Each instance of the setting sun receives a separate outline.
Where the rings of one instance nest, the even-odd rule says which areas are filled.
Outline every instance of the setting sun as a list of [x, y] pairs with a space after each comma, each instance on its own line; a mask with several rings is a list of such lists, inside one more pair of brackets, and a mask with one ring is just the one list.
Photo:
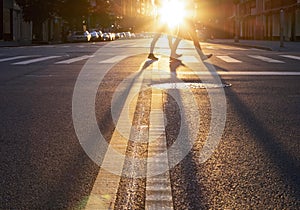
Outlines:
[[170, 28], [174, 27], [179, 24], [183, 21], [186, 14], [184, 2], [183, 1], [175, 0], [167, 1], [167, 0], [163, 2], [162, 6], [158, 9], [161, 19], [162, 22], [167, 23]]

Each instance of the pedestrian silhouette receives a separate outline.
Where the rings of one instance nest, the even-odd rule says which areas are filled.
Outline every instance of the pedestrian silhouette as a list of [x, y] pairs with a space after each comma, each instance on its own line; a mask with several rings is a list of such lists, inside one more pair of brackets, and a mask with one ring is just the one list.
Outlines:
[[[149, 59], [154, 60], [158, 60], [158, 56], [157, 58], [154, 54], [154, 49], [156, 44], [158, 40], [161, 36], [163, 34], [167, 34], [168, 42], [169, 46], [171, 50], [170, 61], [172, 58], [176, 58], [175, 59], [181, 56], [181, 55], [176, 54], [176, 49], [173, 49], [173, 46], [176, 46], [177, 49], [180, 39], [177, 35], [173, 45], [173, 38], [170, 34], [168, 23], [165, 22], [165, 23], [161, 21], [161, 13], [160, 15], [158, 11], [162, 6], [162, 1], [160, 0], [152, 0], [152, 4], [153, 4], [155, 10], [154, 21], [155, 33], [151, 42], [150, 47], [150, 52], [148, 56]], [[175, 30], [176, 36], [178, 30]]]
[[[193, 42], [195, 48], [197, 52], [201, 59], [201, 60], [205, 60], [213, 56], [212, 55], [212, 54], [205, 55], [202, 50], [198, 36], [196, 32], [196, 26], [195, 28], [196, 22], [196, 14], [195, 16], [196, 11], [196, 7], [194, 2], [186, 2], [186, 8], [185, 8], [188, 15], [185, 18], [185, 19], [181, 25], [180, 23], [178, 35], [180, 37], [184, 37], [189, 36]], [[171, 48], [172, 51], [171, 54], [176, 54], [176, 50], [181, 40], [179, 38], [175, 40], [172, 47]]]

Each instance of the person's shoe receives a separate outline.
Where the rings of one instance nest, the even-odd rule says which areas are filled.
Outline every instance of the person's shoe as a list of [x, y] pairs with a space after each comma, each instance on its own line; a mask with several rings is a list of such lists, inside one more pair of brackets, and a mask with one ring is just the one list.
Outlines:
[[209, 55], [205, 55], [201, 56], [201, 58], [203, 61], [208, 59], [212, 57], [214, 55], [212, 54], [207, 54]]
[[148, 59], [154, 60], [158, 60], [158, 58], [153, 55], [155, 54], [151, 53], [148, 55]]
[[181, 62], [181, 60], [177, 58], [171, 57], [170, 57], [169, 61], [172, 62]]
[[176, 55], [171, 55], [170, 57], [170, 61], [175, 60], [179, 60], [177, 59], [183, 55], [181, 54], [174, 54]]

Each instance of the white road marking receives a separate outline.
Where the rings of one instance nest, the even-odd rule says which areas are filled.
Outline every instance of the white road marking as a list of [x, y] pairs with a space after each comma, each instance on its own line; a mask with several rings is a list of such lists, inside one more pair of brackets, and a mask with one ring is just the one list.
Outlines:
[[182, 56], [182, 58], [179, 58], [185, 62], [192, 63], [196, 63], [201, 62], [194, 56]]
[[249, 57], [263, 61], [270, 63], [286, 63], [282, 61], [281, 61], [266, 57], [262, 56], [254, 55], [248, 55]]
[[300, 72], [285, 72], [267, 71], [238, 71], [224, 72], [226, 71], [211, 72], [198, 71], [194, 72], [193, 71], [189, 72], [180, 72], [180, 71], [176, 73], [179, 75], [193, 75], [193, 74], [197, 75], [197, 74], [205, 76], [206, 75], [220, 75], [245, 76], [300, 76]]
[[120, 55], [122, 56], [115, 56], [111, 58], [98, 62], [100, 63], [116, 63], [126, 58], [127, 57], [129, 56]]
[[250, 50], [261, 51], [265, 51], [267, 50], [255, 48], [250, 48]]
[[[126, 151], [131, 132], [134, 113], [136, 109], [137, 101], [138, 97], [133, 97], [141, 90], [141, 86], [143, 82], [143, 73], [140, 76], [136, 78], [128, 94], [127, 98], [123, 107], [114, 132], [111, 139], [105, 155], [100, 169], [89, 197], [85, 209], [114, 209], [118, 189], [124, 164]], [[142, 71], [143, 66], [141, 66], [138, 72]]]
[[25, 65], [33, 63], [37, 63], [38, 62], [47, 60], [57, 58], [62, 56], [46, 56], [48, 57], [43, 57], [29, 60], [15, 63], [11, 64], [14, 65]]
[[54, 63], [56, 64], [69, 64], [79, 61], [87, 59], [93, 57], [93, 55], [84, 55], [84, 56], [72, 58], [72, 59], [65, 60]]
[[[152, 175], [161, 168], [169, 168], [168, 159], [167, 153], [164, 151], [167, 151], [166, 137], [163, 108], [163, 90], [153, 88], [152, 91], [151, 107], [149, 129], [148, 153], [147, 166], [146, 188], [145, 209], [161, 209], [172, 210], [173, 208], [172, 193], [170, 181], [170, 175], [168, 169], [165, 173], [154, 176], [150, 176]], [[156, 71], [158, 68], [158, 61], [152, 66]], [[158, 75], [151, 73], [152, 79], [157, 79]], [[158, 155], [163, 153], [163, 157]]]
[[286, 55], [279, 55], [282, 57], [289, 58], [293, 59], [300, 60], [300, 56]]
[[31, 57], [29, 56], [14, 56], [16, 57], [12, 57], [0, 59], [0, 62], [2, 62], [14, 60], [25, 58]]
[[218, 58], [228, 63], [243, 63], [241, 61], [233, 58], [229, 56], [215, 56]]

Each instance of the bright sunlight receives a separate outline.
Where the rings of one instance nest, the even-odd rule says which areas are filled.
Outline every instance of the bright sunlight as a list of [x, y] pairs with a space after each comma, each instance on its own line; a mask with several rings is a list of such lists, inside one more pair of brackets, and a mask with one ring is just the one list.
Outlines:
[[165, 0], [162, 5], [161, 8], [158, 9], [161, 19], [162, 22], [167, 23], [170, 28], [172, 28], [176, 26], [181, 23], [184, 19], [186, 15], [185, 6], [183, 1], [177, 0]]

